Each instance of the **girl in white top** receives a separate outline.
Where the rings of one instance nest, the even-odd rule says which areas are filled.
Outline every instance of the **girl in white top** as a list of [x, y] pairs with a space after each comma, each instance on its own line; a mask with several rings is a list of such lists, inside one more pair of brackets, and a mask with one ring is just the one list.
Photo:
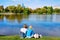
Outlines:
[[20, 29], [20, 36], [23, 38], [27, 37], [26, 36], [27, 26], [28, 25], [24, 24], [24, 27]]

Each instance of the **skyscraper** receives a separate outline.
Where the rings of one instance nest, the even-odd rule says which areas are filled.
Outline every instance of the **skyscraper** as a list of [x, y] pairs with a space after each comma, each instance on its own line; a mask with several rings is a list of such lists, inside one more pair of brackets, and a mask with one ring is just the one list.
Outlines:
[[24, 3], [22, 3], [22, 7], [25, 8]]

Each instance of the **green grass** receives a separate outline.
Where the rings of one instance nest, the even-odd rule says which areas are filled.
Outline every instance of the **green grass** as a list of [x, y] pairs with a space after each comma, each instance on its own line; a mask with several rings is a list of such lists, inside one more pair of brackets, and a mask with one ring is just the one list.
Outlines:
[[0, 40], [60, 40], [60, 37], [53, 37], [49, 36], [51, 37], [45, 36], [43, 36], [43, 38], [36, 39], [34, 38], [29, 38], [31, 39], [26, 38], [22, 39], [18, 36], [0, 36]]

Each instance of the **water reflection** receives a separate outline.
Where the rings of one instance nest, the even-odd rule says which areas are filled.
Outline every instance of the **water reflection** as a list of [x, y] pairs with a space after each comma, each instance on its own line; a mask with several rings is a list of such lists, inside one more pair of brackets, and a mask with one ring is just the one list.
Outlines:
[[8, 21], [12, 21], [12, 22], [17, 20], [19, 22], [23, 20], [28, 20], [32, 21], [30, 20], [35, 21], [48, 22], [60, 22], [60, 15], [40, 15], [36, 14], [32, 14], [30, 15], [7, 15], [3, 16], [5, 15], [0, 15], [0, 20], [3, 21], [4, 20], [5, 21], [10, 20]]
[[[56, 22], [56, 20], [60, 19], [58, 17], [58, 14], [57, 16], [55, 15], [38, 15], [34, 14], [36, 15], [31, 15], [29, 16], [29, 20], [34, 20], [32, 21], [36, 20], [35, 21], [47, 22]], [[57, 18], [58, 18], [58, 19], [57, 19]]]
[[3, 21], [4, 16], [2, 15], [0, 15], [0, 22]]
[[56, 14], [52, 15], [41, 15], [35, 14], [25, 15], [19, 14], [21, 15], [0, 15], [0, 34], [3, 35], [12, 35], [19, 34], [19, 29], [24, 25], [22, 24], [27, 24], [28, 26], [31, 25], [33, 26], [33, 30], [37, 33], [42, 33], [40, 34], [47, 35], [56, 36], [60, 36], [60, 31], [59, 33], [60, 29], [60, 15], [54, 15]]

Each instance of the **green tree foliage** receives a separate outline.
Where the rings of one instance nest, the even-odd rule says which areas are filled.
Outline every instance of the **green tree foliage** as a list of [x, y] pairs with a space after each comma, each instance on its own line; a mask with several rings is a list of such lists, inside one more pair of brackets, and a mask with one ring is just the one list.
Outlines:
[[24, 9], [24, 8], [21, 7], [21, 5], [17, 5], [16, 9], [16, 13], [22, 13]]
[[60, 9], [59, 8], [55, 8], [54, 11], [56, 13], [60, 13]]
[[6, 7], [5, 10], [5, 12], [9, 12], [8, 7]]
[[42, 8], [41, 7], [41, 11], [42, 13], [46, 13], [46, 10], [48, 9]]
[[24, 8], [24, 14], [29, 14], [30, 13], [29, 8]]
[[9, 6], [5, 9], [9, 10], [9, 12], [11, 12], [15, 13], [16, 7], [14, 6]]
[[42, 7], [46, 9], [46, 14], [47, 12], [47, 6]]
[[53, 12], [53, 8], [51, 7], [47, 7], [47, 12], [48, 14], [52, 14]]
[[4, 7], [2, 6], [0, 6], [0, 12], [4, 12]]
[[34, 12], [41, 14], [42, 12], [41, 13], [41, 8], [36, 8]]
[[53, 9], [53, 7], [51, 6], [47, 7], [49, 6], [45, 6], [41, 8], [37, 8], [33, 10], [33, 9], [26, 7], [24, 7], [19, 4], [17, 6], [13, 6], [12, 4], [12, 6], [8, 6], [5, 8], [2, 6], [0, 6], [0, 13], [5, 11], [5, 12], [18, 13], [28, 14], [32, 13], [45, 14], [52, 14], [53, 12], [56, 13], [60, 13], [60, 9], [58, 8]]
[[36, 11], [34, 12], [41, 14], [46, 13], [46, 9], [44, 8], [38, 8], [34, 10]]

